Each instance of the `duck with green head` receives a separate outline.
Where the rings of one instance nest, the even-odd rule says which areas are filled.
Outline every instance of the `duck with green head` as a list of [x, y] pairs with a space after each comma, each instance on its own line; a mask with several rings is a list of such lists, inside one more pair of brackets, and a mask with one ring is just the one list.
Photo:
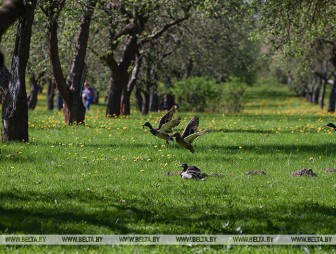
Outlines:
[[180, 172], [181, 178], [186, 179], [194, 179], [205, 180], [205, 179], [207, 176], [207, 174], [201, 172], [201, 171], [202, 170], [195, 166], [188, 166], [188, 164], [184, 163], [181, 166], [183, 169], [181, 173]]
[[198, 132], [197, 131], [199, 124], [199, 118], [200, 117], [196, 116], [194, 117], [193, 117], [185, 128], [182, 134], [182, 135], [179, 133], [175, 133], [171, 136], [174, 137], [175, 137], [177, 143], [183, 147], [187, 149], [193, 153], [195, 152], [193, 147], [192, 144], [193, 141], [200, 136], [205, 134], [207, 130], [205, 130]]
[[176, 107], [172, 107], [160, 120], [158, 128], [153, 128], [151, 124], [147, 122], [142, 126], [145, 126], [149, 128], [151, 133], [152, 134], [157, 137], [166, 140], [166, 143], [169, 144], [169, 141], [174, 141], [170, 134], [172, 134], [172, 128], [173, 128], [179, 125], [181, 121], [181, 118], [179, 117], [173, 120], [172, 118], [175, 111]]

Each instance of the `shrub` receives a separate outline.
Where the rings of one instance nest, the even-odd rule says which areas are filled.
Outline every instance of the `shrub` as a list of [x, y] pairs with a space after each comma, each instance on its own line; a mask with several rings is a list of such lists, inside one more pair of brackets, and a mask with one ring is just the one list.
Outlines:
[[231, 78], [228, 82], [224, 84], [224, 94], [223, 92], [224, 101], [223, 99], [224, 105], [224, 111], [230, 113], [238, 113], [242, 111], [243, 109], [243, 101], [246, 88], [246, 85], [240, 81], [236, 78]]
[[177, 82], [171, 89], [171, 91], [177, 99], [181, 110], [185, 111], [208, 112], [217, 112], [238, 113], [242, 111], [243, 107], [243, 98], [245, 91], [246, 85], [237, 78], [231, 78], [227, 83], [218, 83], [211, 79], [207, 79], [200, 77], [195, 77]]
[[190, 111], [203, 112], [207, 110], [212, 102], [220, 99], [220, 85], [213, 80], [200, 77], [194, 77], [192, 78], [186, 79], [178, 82], [173, 85], [172, 91], [175, 96], [178, 100], [179, 105], [181, 110]]

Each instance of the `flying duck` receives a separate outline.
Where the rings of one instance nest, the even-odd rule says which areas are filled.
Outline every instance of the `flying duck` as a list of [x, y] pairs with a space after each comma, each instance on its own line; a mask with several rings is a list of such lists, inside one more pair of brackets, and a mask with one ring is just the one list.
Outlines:
[[179, 133], [175, 133], [171, 136], [174, 137], [175, 137], [177, 143], [183, 147], [189, 150], [193, 153], [194, 153], [194, 150], [191, 144], [194, 140], [200, 136], [205, 134], [207, 130], [205, 130], [198, 132], [197, 131], [199, 124], [199, 118], [200, 117], [196, 116], [194, 117], [193, 117], [185, 128], [182, 134], [182, 135]]
[[183, 169], [181, 173], [180, 172], [181, 178], [188, 179], [197, 179], [204, 180], [207, 176], [207, 174], [201, 172], [201, 169], [200, 169], [195, 166], [189, 166], [185, 163], [184, 162], [181, 166]]
[[174, 106], [162, 117], [159, 123], [159, 127], [155, 129], [152, 126], [149, 122], [147, 122], [142, 126], [146, 126], [149, 127], [151, 133], [155, 136], [162, 139], [166, 140], [166, 143], [169, 144], [169, 140], [174, 141], [172, 137], [168, 134], [172, 134], [172, 128], [173, 128], [179, 125], [181, 121], [181, 118], [179, 117], [173, 120], [172, 119], [174, 112], [176, 107]]
[[336, 127], [333, 123], [329, 123], [325, 125], [328, 127], [329, 127], [333, 128], [336, 132]]

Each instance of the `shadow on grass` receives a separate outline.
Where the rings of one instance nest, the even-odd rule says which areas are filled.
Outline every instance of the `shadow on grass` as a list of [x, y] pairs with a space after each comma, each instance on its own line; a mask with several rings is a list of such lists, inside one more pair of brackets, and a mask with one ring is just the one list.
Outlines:
[[314, 156], [323, 155], [335, 155], [336, 153], [335, 144], [327, 143], [329, 144], [316, 144], [318, 145], [310, 144], [287, 145], [271, 144], [266, 144], [268, 145], [262, 144], [252, 145], [242, 144], [242, 149], [239, 148], [239, 146], [225, 145], [218, 144], [206, 145], [206, 144], [201, 147], [204, 149], [217, 150], [221, 151], [221, 150], [227, 154], [239, 152], [245, 152], [258, 154], [263, 155], [280, 153], [289, 154], [301, 154], [303, 153], [314, 154]]
[[[296, 122], [301, 125], [302, 124], [303, 125], [312, 122], [317, 122], [319, 119], [324, 118], [326, 119], [328, 118], [320, 115], [303, 115], [298, 113], [296, 114], [280, 114], [276, 112], [274, 112], [274, 114], [265, 113], [257, 114], [252, 114], [254, 113], [249, 114], [241, 113], [243, 114], [232, 115], [229, 117], [234, 118], [239, 118], [242, 120], [253, 120], [258, 119], [258, 121], [264, 121], [262, 120], [269, 121], [277, 121], [280, 119], [284, 121], [292, 122]], [[321, 126], [323, 126], [327, 124], [328, 120], [325, 121], [327, 122], [321, 122]], [[329, 117], [333, 119], [332, 115]]]
[[209, 134], [218, 132], [223, 133], [248, 133], [265, 134], [274, 134], [275, 132], [276, 131], [268, 130], [260, 130], [238, 129], [230, 129], [222, 128], [220, 129], [212, 129], [208, 131]]
[[[332, 234], [336, 226], [335, 216], [336, 208], [312, 202], [288, 203], [278, 204], [265, 209], [242, 207], [231, 205], [220, 207], [210, 210], [219, 212], [206, 214], [201, 211], [187, 212], [179, 207], [175, 207], [162, 205], [159, 210], [152, 209], [154, 203], [135, 200], [130, 204], [117, 204], [100, 197], [89, 197], [86, 192], [78, 193], [81, 198], [82, 205], [76, 199], [77, 205], [58, 206], [52, 202], [52, 197], [45, 198], [37, 193], [0, 193], [0, 231], [10, 234], [18, 233], [31, 234], [88, 234], [97, 233], [108, 232], [118, 234], [130, 234], [134, 233], [141, 234], [185, 234], [189, 233], [202, 234], [238, 234], [237, 227], [241, 228], [244, 234], [312, 234], [317, 233]], [[10, 208], [3, 204], [10, 200], [14, 205]], [[34, 203], [39, 205], [33, 206]]]
[[[91, 143], [85, 142], [84, 146], [86, 147], [99, 148], [114, 148], [119, 147], [138, 148], [147, 148], [152, 146], [144, 143], [141, 144], [137, 143], [126, 142], [124, 143], [117, 143], [117, 144], [113, 142], [109, 143]], [[71, 145], [68, 144], [60, 145], [60, 142], [48, 142], [39, 141], [35, 142], [32, 142], [31, 145], [39, 147], [40, 146], [44, 146], [48, 147], [52, 146], [59, 147], [66, 147], [64, 148], [73, 147], [83, 148], [83, 143], [71, 143]], [[153, 146], [157, 144], [153, 142], [152, 147]], [[162, 144], [166, 144], [163, 140]], [[173, 142], [169, 143], [172, 144]]]
[[0, 162], [3, 161], [10, 161], [14, 163], [18, 162], [22, 163], [26, 162], [30, 162], [33, 163], [38, 161], [38, 159], [32, 156], [20, 155], [20, 153], [16, 150], [12, 149], [7, 149], [1, 148], [0, 151]]
[[297, 97], [286, 90], [278, 90], [276, 91], [272, 89], [269, 90], [263, 89], [262, 90], [250, 92], [246, 94], [246, 99], [261, 99], [259, 98], [268, 99], [275, 99], [273, 100], [279, 99], [293, 97]]

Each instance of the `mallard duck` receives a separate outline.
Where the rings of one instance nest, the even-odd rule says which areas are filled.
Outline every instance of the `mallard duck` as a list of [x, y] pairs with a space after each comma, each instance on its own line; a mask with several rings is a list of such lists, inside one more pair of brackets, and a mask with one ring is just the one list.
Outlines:
[[201, 172], [201, 169], [200, 169], [195, 166], [189, 166], [185, 163], [184, 162], [181, 166], [183, 169], [181, 173], [180, 172], [181, 178], [188, 179], [197, 179], [204, 180], [207, 176], [207, 174]]
[[172, 134], [172, 128], [173, 128], [179, 125], [181, 121], [181, 118], [179, 117], [173, 120], [172, 119], [176, 107], [172, 107], [161, 119], [159, 123], [159, 127], [155, 129], [152, 126], [149, 122], [147, 122], [142, 126], [147, 126], [150, 130], [151, 133], [155, 136], [162, 139], [166, 140], [166, 143], [169, 144], [169, 141], [174, 141], [172, 137], [168, 134]]
[[325, 125], [328, 127], [329, 127], [333, 128], [336, 132], [336, 125], [333, 124], [333, 123], [329, 123]]
[[196, 116], [194, 117], [193, 117], [185, 128], [182, 134], [182, 135], [179, 133], [175, 133], [171, 136], [174, 137], [175, 137], [177, 143], [183, 147], [189, 150], [193, 153], [194, 153], [194, 150], [191, 144], [194, 140], [200, 136], [205, 134], [207, 130], [205, 130], [198, 132], [197, 131], [199, 124], [199, 118], [200, 117]]

